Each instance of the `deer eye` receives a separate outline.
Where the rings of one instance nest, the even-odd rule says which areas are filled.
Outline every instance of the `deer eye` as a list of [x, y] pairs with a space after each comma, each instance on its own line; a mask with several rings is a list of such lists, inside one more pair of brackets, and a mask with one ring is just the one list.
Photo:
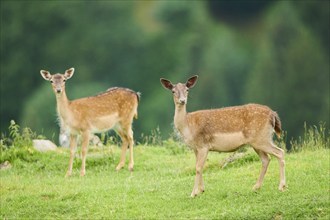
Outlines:
[[51, 80], [49, 81], [52, 83], [55, 81]]

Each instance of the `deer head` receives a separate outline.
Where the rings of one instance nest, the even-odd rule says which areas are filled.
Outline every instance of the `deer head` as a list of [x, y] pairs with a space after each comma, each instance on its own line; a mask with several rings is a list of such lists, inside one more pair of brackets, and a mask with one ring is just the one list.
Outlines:
[[198, 77], [199, 76], [195, 75], [187, 80], [187, 82], [183, 84], [183, 83], [172, 84], [171, 81], [168, 80], [163, 78], [160, 79], [161, 83], [165, 89], [172, 91], [174, 100], [174, 103], [177, 105], [185, 105], [187, 102], [189, 88], [193, 88], [197, 81]]
[[66, 70], [64, 74], [56, 74], [52, 75], [49, 71], [43, 70], [40, 71], [42, 77], [46, 80], [51, 82], [54, 93], [60, 95], [64, 90], [65, 92], [65, 82], [72, 77], [74, 72], [74, 68], [69, 68], [71, 69]]

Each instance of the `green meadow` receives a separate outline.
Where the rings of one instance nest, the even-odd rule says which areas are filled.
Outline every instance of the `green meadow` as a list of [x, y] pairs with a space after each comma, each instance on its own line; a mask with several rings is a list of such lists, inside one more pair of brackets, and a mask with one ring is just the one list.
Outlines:
[[178, 142], [171, 139], [164, 141], [159, 145], [145, 144], [139, 144], [134, 148], [135, 165], [134, 170], [131, 174], [126, 167], [118, 172], [114, 171], [120, 156], [120, 148], [115, 145], [109, 145], [102, 147], [91, 147], [87, 156], [86, 177], [79, 177], [81, 163], [78, 152], [74, 164], [73, 176], [69, 178], [64, 178], [69, 160], [69, 150], [60, 148], [56, 152], [39, 153], [29, 146], [31, 142], [18, 133], [11, 147], [5, 145], [5, 139], [1, 140], [1, 163], [7, 160], [11, 166], [0, 170], [0, 218], [5, 219], [330, 219], [330, 161], [329, 138], [312, 129], [307, 135], [292, 143], [296, 150], [286, 154], [286, 173], [288, 188], [283, 192], [278, 191], [279, 177], [279, 167], [276, 158], [272, 158], [263, 186], [259, 191], [254, 192], [252, 188], [259, 175], [261, 163], [257, 155], [247, 147], [242, 158], [235, 160], [223, 167], [224, 161], [232, 154], [210, 152], [204, 170], [205, 192], [196, 198], [191, 198], [190, 194], [194, 183], [195, 163], [194, 153]]

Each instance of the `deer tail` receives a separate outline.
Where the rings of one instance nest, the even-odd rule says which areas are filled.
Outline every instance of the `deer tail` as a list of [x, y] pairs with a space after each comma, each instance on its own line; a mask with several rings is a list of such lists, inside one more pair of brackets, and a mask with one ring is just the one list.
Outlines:
[[271, 118], [272, 124], [274, 128], [276, 134], [279, 139], [281, 136], [282, 131], [280, 118], [279, 117], [277, 113], [275, 112], [273, 112]]
[[[139, 92], [137, 92], [135, 93], [137, 98], [137, 102], [139, 103], [141, 98], [141, 93]], [[137, 106], [136, 105], [136, 110], [134, 116], [135, 119], [139, 119], [138, 118]]]

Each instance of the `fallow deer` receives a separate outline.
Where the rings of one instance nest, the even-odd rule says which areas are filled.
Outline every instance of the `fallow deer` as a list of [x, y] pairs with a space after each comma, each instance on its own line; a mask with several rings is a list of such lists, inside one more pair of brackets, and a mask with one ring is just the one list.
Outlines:
[[256, 104], [250, 104], [239, 106], [222, 108], [218, 109], [203, 110], [187, 113], [186, 108], [188, 94], [188, 90], [193, 87], [196, 83], [198, 76], [193, 76], [183, 83], [172, 84], [169, 80], [161, 78], [160, 81], [164, 88], [172, 91], [175, 105], [174, 123], [175, 127], [185, 143], [194, 151], [196, 158], [196, 172], [195, 181], [191, 196], [194, 197], [204, 191], [204, 184], [202, 176], [203, 167], [209, 151], [228, 152], [233, 152], [242, 146], [247, 144], [252, 146], [261, 159], [262, 163], [261, 173], [253, 189], [258, 190], [261, 186], [270, 161], [269, 154], [273, 155], [279, 160], [280, 174], [280, 179], [279, 190], [283, 191], [286, 185], [285, 178], [285, 170], [284, 151], [276, 146], [273, 142], [273, 135], [274, 131], [279, 137], [281, 133], [281, 123], [278, 114], [267, 106]]
[[86, 157], [90, 134], [95, 133], [104, 132], [113, 128], [120, 137], [122, 141], [122, 149], [120, 161], [116, 168], [117, 172], [125, 165], [126, 151], [129, 146], [130, 153], [128, 170], [132, 171], [134, 166], [133, 153], [133, 144], [134, 144], [132, 127], [133, 117], [137, 118], [137, 110], [139, 99], [139, 94], [129, 89], [115, 87], [95, 96], [93, 96], [77, 99], [72, 101], [68, 100], [65, 89], [65, 82], [72, 77], [74, 72], [74, 68], [70, 68], [63, 74], [58, 73], [53, 75], [49, 72], [44, 70], [40, 71], [41, 75], [45, 80], [50, 81], [56, 97], [57, 105], [57, 112], [61, 125], [70, 131], [70, 157], [68, 170], [65, 176], [71, 176], [72, 172], [72, 168], [76, 144], [77, 144], [77, 135], [82, 135], [82, 159], [81, 176], [85, 175], [85, 169]]

